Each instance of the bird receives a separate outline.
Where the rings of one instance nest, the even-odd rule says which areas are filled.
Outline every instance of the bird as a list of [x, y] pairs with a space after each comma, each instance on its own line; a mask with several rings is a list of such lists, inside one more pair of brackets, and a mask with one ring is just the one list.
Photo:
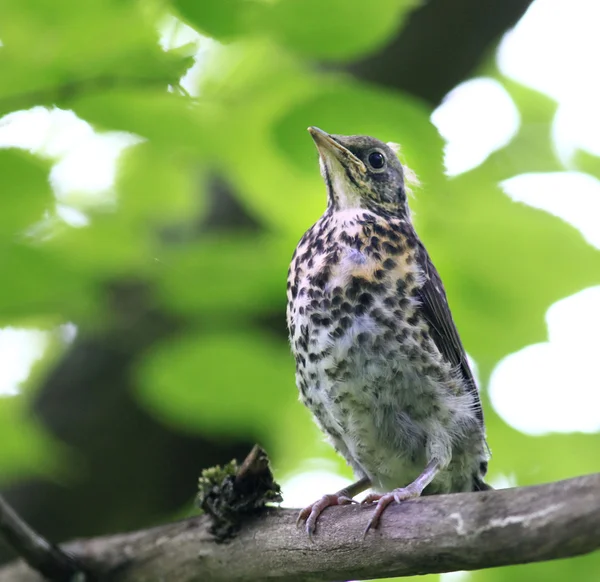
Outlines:
[[424, 495], [492, 489], [484, 480], [490, 455], [486, 439], [484, 417], [478, 390], [466, 353], [453, 320], [442, 281], [413, 225], [407, 200], [412, 172], [400, 163], [397, 146], [369, 136], [330, 134], [316, 127], [307, 128], [318, 150], [320, 171], [327, 190], [327, 210], [302, 237], [293, 254], [288, 272], [286, 319], [300, 397], [336, 451], [346, 459], [358, 480], [337, 492], [324, 496], [301, 511], [297, 522], [304, 523], [309, 536], [314, 534], [319, 516], [327, 507], [354, 503], [354, 497], [370, 488], [371, 492], [362, 502], [376, 505], [364, 533], [378, 526], [387, 506]]

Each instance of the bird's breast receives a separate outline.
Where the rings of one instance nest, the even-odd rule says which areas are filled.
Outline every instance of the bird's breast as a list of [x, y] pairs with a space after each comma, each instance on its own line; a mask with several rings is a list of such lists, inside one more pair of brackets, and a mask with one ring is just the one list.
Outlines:
[[[292, 348], [296, 358], [300, 390], [304, 392], [329, 387], [328, 391], [342, 390], [341, 384], [352, 381], [353, 387], [360, 385], [355, 380], [378, 380], [381, 385], [392, 376], [399, 374], [399, 367], [406, 363], [416, 371], [423, 363], [419, 351], [426, 338], [426, 324], [414, 315], [419, 305], [414, 292], [420, 283], [421, 275], [413, 247], [398, 227], [371, 217], [339, 213], [336, 220], [313, 228], [300, 244], [290, 270], [288, 289], [288, 323]], [[427, 358], [436, 356], [432, 347]]]

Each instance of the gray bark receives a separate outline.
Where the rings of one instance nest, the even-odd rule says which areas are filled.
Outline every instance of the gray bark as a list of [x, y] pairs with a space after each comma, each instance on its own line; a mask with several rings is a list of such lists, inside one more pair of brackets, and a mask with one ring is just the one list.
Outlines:
[[[274, 580], [287, 581], [325, 581], [403, 576], [475, 569], [556, 559], [588, 553], [600, 548], [600, 473], [545, 485], [485, 492], [426, 497], [388, 507], [379, 528], [363, 538], [363, 531], [373, 508], [364, 505], [328, 508], [320, 520], [317, 532], [312, 541], [295, 525], [297, 511], [272, 508], [246, 523], [230, 543], [216, 544], [208, 532], [209, 520], [203, 516], [142, 531], [73, 542], [64, 548], [93, 567], [100, 582], [156, 582], [169, 580], [192, 582]], [[41, 582], [39, 576], [21, 564], [15, 563], [0, 569], [0, 582]]]

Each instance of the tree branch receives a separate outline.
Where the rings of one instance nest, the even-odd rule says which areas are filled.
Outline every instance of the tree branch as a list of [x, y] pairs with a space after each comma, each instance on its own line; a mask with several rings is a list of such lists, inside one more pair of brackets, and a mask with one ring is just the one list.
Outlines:
[[79, 565], [76, 560], [43, 538], [19, 517], [5, 500], [0, 495], [0, 532], [16, 551], [27, 563], [32, 569], [39, 571], [45, 578], [58, 582], [70, 582], [78, 578], [83, 580], [87, 578], [83, 566]]
[[[269, 509], [262, 515], [248, 521], [231, 543], [217, 544], [209, 533], [209, 517], [203, 516], [138, 532], [73, 542], [65, 546], [66, 550], [88, 564], [96, 564], [96, 574], [102, 582], [127, 582], [173, 580], [180, 582], [253, 580], [322, 581], [400, 576], [486, 568], [505, 565], [542, 561], [584, 554], [600, 548], [600, 473], [545, 485], [485, 492], [426, 497], [389, 507], [379, 529], [363, 537], [364, 527], [373, 507], [351, 506], [329, 508], [323, 515], [312, 543], [302, 529], [295, 528], [296, 510]], [[0, 568], [0, 582], [39, 582], [40, 578], [21, 563]]]

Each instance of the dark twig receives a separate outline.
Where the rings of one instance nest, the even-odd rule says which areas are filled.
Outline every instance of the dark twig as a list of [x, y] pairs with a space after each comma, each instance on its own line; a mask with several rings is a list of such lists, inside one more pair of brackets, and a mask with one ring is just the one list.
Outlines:
[[91, 579], [77, 560], [46, 540], [25, 523], [0, 495], [0, 532], [4, 538], [13, 548], [28, 564], [32, 568], [37, 571], [48, 580], [55, 582], [89, 582]]

